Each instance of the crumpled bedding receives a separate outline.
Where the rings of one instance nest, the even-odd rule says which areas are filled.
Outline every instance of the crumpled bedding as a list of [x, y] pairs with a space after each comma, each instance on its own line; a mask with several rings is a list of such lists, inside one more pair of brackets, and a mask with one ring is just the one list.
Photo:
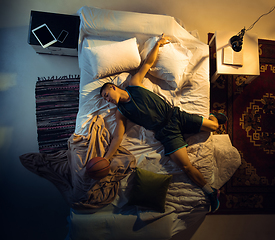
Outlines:
[[96, 209], [104, 207], [113, 201], [117, 195], [120, 181], [133, 171], [136, 165], [136, 161], [134, 156], [129, 151], [122, 147], [120, 147], [114, 156], [110, 165], [111, 171], [106, 177], [98, 181], [92, 179], [87, 175], [85, 167], [88, 161], [95, 156], [103, 156], [110, 142], [110, 135], [105, 126], [102, 116], [95, 116], [90, 122], [87, 136], [72, 134], [68, 141], [68, 150], [63, 150], [52, 154], [36, 153], [28, 153], [20, 156], [20, 160], [25, 167], [32, 172], [52, 182], [59, 190], [69, 205], [76, 209]]

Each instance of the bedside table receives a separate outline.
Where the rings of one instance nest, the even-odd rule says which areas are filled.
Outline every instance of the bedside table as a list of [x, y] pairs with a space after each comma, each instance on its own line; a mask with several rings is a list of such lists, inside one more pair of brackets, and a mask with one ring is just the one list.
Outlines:
[[210, 74], [211, 82], [215, 82], [220, 75], [244, 75], [249, 77], [245, 80], [247, 84], [254, 80], [258, 76], [260, 75], [259, 60], [258, 39], [256, 35], [254, 34], [245, 33], [243, 40], [243, 46], [241, 51], [242, 55], [242, 64], [225, 64], [224, 54], [228, 50], [232, 50], [232, 54], [236, 53], [231, 49], [230, 38], [236, 34], [236, 32], [215, 32], [215, 33], [209, 42], [210, 54], [210, 59], [211, 69]]
[[[71, 56], [78, 56], [77, 48], [78, 48], [79, 27], [80, 21], [79, 16], [52, 13], [36, 11], [31, 11], [30, 22], [29, 27], [28, 42], [34, 49], [37, 53], [46, 54], [58, 55]], [[46, 24], [57, 40], [62, 31], [68, 34], [62, 43], [58, 41], [50, 46], [46, 48], [42, 47], [34, 35], [32, 30], [42, 25], [42, 24]]]

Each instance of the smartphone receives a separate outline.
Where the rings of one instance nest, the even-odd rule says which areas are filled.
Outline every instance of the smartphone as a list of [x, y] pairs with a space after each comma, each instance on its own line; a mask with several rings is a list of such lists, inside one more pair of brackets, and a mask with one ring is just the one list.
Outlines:
[[43, 48], [47, 48], [48, 47], [56, 42], [57, 42], [57, 40], [46, 24], [44, 24], [32, 30], [33, 33], [36, 38]]
[[62, 30], [62, 31], [58, 37], [57, 40], [58, 42], [63, 43], [68, 35], [70, 33], [65, 30]]

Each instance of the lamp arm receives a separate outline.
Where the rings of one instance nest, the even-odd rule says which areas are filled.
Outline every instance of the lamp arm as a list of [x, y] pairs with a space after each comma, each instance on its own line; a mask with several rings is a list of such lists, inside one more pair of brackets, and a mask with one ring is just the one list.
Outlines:
[[236, 35], [239, 36], [242, 41], [244, 35], [247, 30], [246, 31], [245, 27]]
[[275, 8], [275, 6], [273, 6], [270, 10], [270, 11], [266, 13], [261, 15], [250, 27], [245, 31], [247, 31], [251, 30], [254, 26], [262, 17], [271, 13]]
[[269, 12], [266, 13], [261, 15], [248, 29], [245, 29], [245, 27], [236, 35], [230, 38], [230, 42], [233, 50], [237, 52], [241, 51], [243, 42], [243, 37], [246, 31], [247, 31], [251, 30], [254, 26], [260, 19], [262, 17], [271, 13], [275, 8], [275, 6], [271, 8]]

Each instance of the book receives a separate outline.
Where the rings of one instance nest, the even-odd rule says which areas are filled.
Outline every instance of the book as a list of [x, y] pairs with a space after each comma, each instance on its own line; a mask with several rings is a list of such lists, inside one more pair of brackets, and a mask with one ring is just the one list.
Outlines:
[[236, 52], [230, 47], [232, 46], [228, 46], [224, 48], [223, 49], [223, 64], [231, 65], [242, 66], [243, 66], [243, 50], [239, 51], [241, 52]]

